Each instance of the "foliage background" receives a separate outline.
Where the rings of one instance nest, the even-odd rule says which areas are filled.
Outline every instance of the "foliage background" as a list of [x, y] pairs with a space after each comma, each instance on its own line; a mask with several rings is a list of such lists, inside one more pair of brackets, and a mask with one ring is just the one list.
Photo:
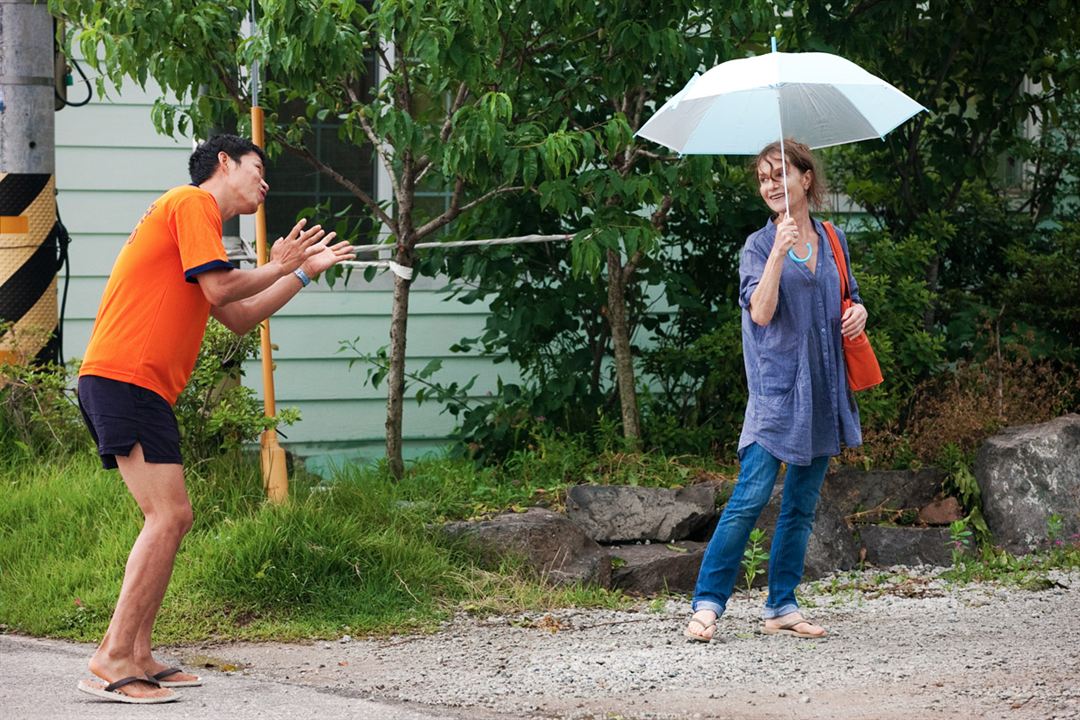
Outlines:
[[[269, 62], [265, 95], [273, 144], [302, 152], [310, 120], [334, 113], [344, 118], [339, 140], [363, 149], [372, 143], [402, 183], [412, 162], [433, 169], [424, 187], [470, 188], [464, 199], [486, 197], [473, 211], [436, 221], [440, 237], [489, 237], [529, 233], [578, 233], [573, 244], [415, 257], [421, 273], [455, 278], [449, 292], [492, 308], [484, 333], [456, 344], [520, 366], [522, 383], [501, 383], [490, 399], [470, 398], [467, 384], [440, 386], [436, 367], [407, 373], [420, 400], [439, 402], [459, 420], [457, 451], [484, 463], [500, 464], [542, 436], [565, 432], [591, 447], [612, 428], [627, 430], [626, 384], [638, 392], [643, 443], [630, 448], [731, 458], [745, 399], [735, 295], [737, 256], [746, 235], [766, 221], [744, 163], [740, 158], [679, 158], [632, 136], [641, 121], [695, 71], [742, 54], [767, 51], [769, 35], [778, 35], [781, 51], [835, 51], [898, 86], [929, 108], [884, 139], [821, 152], [833, 190], [855, 205], [831, 211], [851, 237], [853, 262], [870, 314], [870, 332], [888, 382], [860, 396], [867, 443], [847, 460], [888, 466], [935, 462], [948, 444], [967, 450], [1003, 424], [1038, 421], [1080, 407], [1076, 362], [1080, 362], [1080, 217], [1076, 202], [1080, 162], [1080, 29], [1071, 0], [1049, 0], [1035, 7], [1019, 0], [932, 0], [919, 4], [844, 0], [798, 3], [535, 0], [355, 3], [329, 0], [259, 2], [263, 34], [247, 41], [235, 30], [246, 5], [179, 2], [164, 7], [52, 0], [51, 7], [83, 27], [87, 49], [102, 49], [101, 71], [114, 80], [154, 78], [182, 99], [158, 102], [155, 118], [162, 130], [219, 123], [248, 99], [234, 78], [258, 56]], [[415, 70], [416, 95], [400, 70], [366, 96], [354, 61], [386, 37]], [[394, 213], [399, 243], [426, 218], [410, 215], [407, 192], [395, 192], [395, 206], [371, 208], [369, 228]], [[401, 386], [392, 369], [403, 348], [391, 346], [386, 380], [391, 393]], [[615, 339], [629, 335], [630, 376]], [[290, 102], [305, 107], [295, 119], [274, 112]], [[440, 102], [422, 102], [423, 93], [447, 99], [445, 123]]]
[[[1080, 172], [1080, 61], [1075, 50], [1080, 32], [1067, 2], [1046, 2], [1034, 13], [1027, 4], [951, 0], [912, 5], [857, 2], [797, 3], [779, 27], [782, 50], [838, 52], [897, 85], [930, 109], [878, 142], [821, 151], [831, 188], [855, 203], [855, 214], [831, 214], [852, 237], [853, 264], [871, 317], [869, 329], [887, 380], [883, 386], [859, 395], [867, 444], [844, 455], [851, 462], [896, 466], [943, 461], [945, 449], [954, 445], [970, 456], [981, 440], [1004, 425], [1037, 422], [1080, 408], [1080, 385], [1076, 365], [1080, 344], [1080, 242], [1077, 201]], [[731, 456], [745, 401], [736, 297], [738, 254], [742, 241], [766, 219], [744, 164], [730, 157], [710, 165], [710, 203], [676, 202], [656, 252], [642, 266], [638, 284], [627, 293], [641, 395], [646, 448]], [[486, 460], [501, 457], [535, 426], [578, 432], [615, 415], [616, 384], [601, 319], [606, 311], [601, 283], [576, 273], [573, 258], [548, 248], [460, 260], [448, 257], [445, 264], [472, 283], [460, 296], [489, 302], [493, 312], [481, 337], [462, 339], [460, 350], [477, 345], [524, 368], [523, 379], [486, 404], [449, 403], [461, 418], [460, 449]], [[559, 223], [540, 203], [527, 196], [492, 210], [507, 232]], [[655, 70], [648, 55], [633, 58], [645, 75]]]

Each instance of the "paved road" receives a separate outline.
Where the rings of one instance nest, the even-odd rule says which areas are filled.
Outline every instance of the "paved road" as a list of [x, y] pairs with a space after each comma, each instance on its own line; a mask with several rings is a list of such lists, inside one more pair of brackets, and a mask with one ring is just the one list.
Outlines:
[[93, 648], [89, 645], [0, 634], [0, 717], [6, 720], [111, 720], [123, 716], [169, 720], [196, 718], [200, 720], [332, 720], [338, 718], [382, 720], [426, 720], [454, 717], [442, 711], [434, 712], [387, 704], [304, 686], [254, 678], [238, 673], [208, 672], [204, 687], [178, 690], [183, 695], [178, 702], [141, 707], [98, 700], [75, 689], [78, 679], [91, 677], [85, 666]]

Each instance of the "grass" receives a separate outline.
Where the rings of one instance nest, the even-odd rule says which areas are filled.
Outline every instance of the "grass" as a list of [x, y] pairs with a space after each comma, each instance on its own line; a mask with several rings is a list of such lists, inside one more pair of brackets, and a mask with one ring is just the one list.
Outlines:
[[1080, 545], [1074, 537], [1071, 542], [1053, 541], [1037, 552], [1020, 556], [1015, 556], [1001, 549], [985, 543], [974, 551], [966, 550], [956, 555], [954, 563], [942, 576], [947, 580], [960, 584], [979, 582], [990, 582], [1037, 591], [1052, 588], [1057, 584], [1050, 576], [1051, 570], [1071, 570], [1080, 569]]
[[[1071, 544], [1063, 541], [1052, 541], [1044, 548], [1028, 555], [1016, 556], [985, 542], [973, 550], [965, 549], [954, 556], [955, 563], [938, 575], [941, 579], [954, 585], [965, 585], [975, 583], [990, 583], [1032, 591], [1048, 590], [1059, 585], [1052, 575], [1052, 571], [1068, 571], [1080, 569], [1080, 546], [1074, 537]], [[885, 596], [918, 598], [940, 595], [943, 590], [933, 587], [931, 578], [883, 571], [866, 573], [860, 568], [844, 573], [835, 574], [827, 579], [807, 583], [800, 595], [800, 602], [808, 608], [822, 604], [860, 603], [864, 600]]]
[[[414, 464], [400, 484], [400, 499], [440, 521], [476, 518], [509, 509], [520, 511], [529, 506], [545, 506], [557, 510], [564, 510], [566, 489], [581, 483], [659, 487], [680, 487], [704, 480], [723, 483], [718, 501], [727, 501], [738, 467], [721, 465], [712, 460], [694, 456], [667, 456], [658, 452], [625, 452], [614, 446], [593, 450], [584, 443], [560, 436], [536, 436], [528, 448], [513, 453], [502, 465], [478, 469], [468, 461], [434, 457]], [[349, 466], [337, 470], [333, 483], [344, 481], [353, 482], [372, 473], [372, 469]]]
[[[579, 587], [551, 589], [509, 559], [496, 568], [481, 568], [468, 552], [451, 544], [438, 530], [439, 521], [493, 510], [534, 499], [540, 486], [473, 469], [468, 463], [437, 459], [417, 464], [403, 482], [395, 484], [378, 468], [345, 468], [327, 483], [299, 472], [292, 477], [290, 502], [283, 506], [264, 504], [258, 467], [250, 457], [215, 461], [188, 475], [187, 482], [197, 521], [182, 546], [155, 633], [158, 642], [191, 642], [206, 639], [271, 639], [326, 638], [432, 628], [455, 611], [494, 613], [552, 609], [565, 606], [618, 607], [631, 602], [619, 592]], [[13, 632], [94, 641], [104, 632], [121, 583], [126, 557], [141, 525], [141, 516], [117, 474], [101, 470], [91, 452], [67, 458], [5, 462], [0, 478], [5, 487], [0, 497], [0, 623]]]
[[[157, 642], [188, 643], [206, 639], [289, 640], [430, 630], [456, 612], [515, 614], [573, 606], [619, 608], [637, 603], [618, 592], [586, 587], [550, 588], [510, 558], [495, 567], [481, 567], [476, 556], [446, 539], [438, 529], [442, 522], [538, 504], [561, 508], [567, 487], [583, 481], [673, 486], [708, 477], [731, 477], [719, 469], [691, 459], [605, 450], [589, 453], [569, 442], [540, 442], [496, 468], [477, 469], [470, 462], [434, 457], [413, 464], [400, 484], [392, 482], [383, 468], [346, 466], [326, 480], [296, 470], [291, 479], [291, 501], [282, 507], [265, 503], [256, 459], [235, 455], [209, 462], [188, 473], [187, 482], [195, 513], [195, 526], [183, 543], [157, 628]], [[0, 446], [0, 629], [93, 642], [103, 634], [121, 584], [126, 557], [141, 525], [141, 515], [116, 472], [102, 471], [90, 449], [40, 459]], [[1071, 537], [1068, 544], [1056, 540], [1040, 553], [1018, 558], [986, 545], [957, 552], [957, 563], [943, 577], [957, 583], [991, 581], [1033, 589], [1051, 587], [1050, 570], [1080, 568], [1080, 548]], [[810, 605], [816, 593], [873, 597], [879, 594], [918, 595], [928, 590], [908, 577], [852, 575], [833, 578], [831, 587], [808, 586]]]

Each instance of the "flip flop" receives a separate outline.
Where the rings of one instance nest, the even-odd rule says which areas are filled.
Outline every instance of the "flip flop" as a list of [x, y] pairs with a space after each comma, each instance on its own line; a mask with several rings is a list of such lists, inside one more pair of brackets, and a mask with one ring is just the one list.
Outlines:
[[[692, 616], [689, 623], [695, 623], [701, 627], [701, 633], [693, 633], [688, 626], [684, 631], [684, 636], [690, 640], [695, 642], [710, 643], [715, 635], [717, 624], [716, 618], [710, 623], [706, 624]], [[711, 628], [713, 631], [713, 635], [707, 636], [702, 635]]]
[[201, 686], [203, 682], [201, 677], [195, 676], [195, 680], [175, 681], [167, 681], [164, 678], [183, 672], [182, 668], [172, 667], [161, 671], [150, 676], [158, 682], [161, 687], [166, 688], [193, 687]]
[[797, 626], [802, 624], [815, 625], [811, 622], [800, 616], [795, 619], [777, 627], [770, 627], [766, 624], [763, 628], [763, 633], [767, 635], [788, 635], [801, 638], [814, 639], [821, 639], [827, 636], [827, 633], [817, 634], [802, 632], [795, 630]]
[[179, 695], [172, 693], [166, 696], [156, 697], [135, 697], [119, 692], [120, 688], [135, 682], [142, 682], [157, 686], [161, 686], [158, 682], [146, 676], [130, 676], [105, 685], [95, 684], [96, 681], [80, 680], [76, 688], [80, 691], [107, 701], [133, 704], [157, 704], [179, 700]]

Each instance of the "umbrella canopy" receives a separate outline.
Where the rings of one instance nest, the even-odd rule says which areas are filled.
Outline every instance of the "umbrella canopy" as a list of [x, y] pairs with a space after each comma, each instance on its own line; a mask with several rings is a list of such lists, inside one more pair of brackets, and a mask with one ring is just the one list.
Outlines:
[[[786, 209], [788, 201], [784, 138], [793, 138], [814, 149], [880, 137], [925, 108], [888, 83], [841, 57], [825, 53], [777, 53], [775, 37], [771, 53], [750, 58], [728, 61], [694, 77], [650, 118], [636, 134], [684, 154], [755, 154], [770, 143], [779, 140]], [[788, 256], [802, 264], [810, 259], [812, 246], [807, 242], [807, 255], [800, 257], [790, 250]]]
[[757, 154], [766, 144], [790, 136], [814, 149], [880, 137], [925, 108], [899, 90], [842, 57], [825, 53], [770, 53], [750, 58], [728, 61], [700, 75], [695, 75], [679, 93], [667, 101], [636, 134], [684, 154]]

